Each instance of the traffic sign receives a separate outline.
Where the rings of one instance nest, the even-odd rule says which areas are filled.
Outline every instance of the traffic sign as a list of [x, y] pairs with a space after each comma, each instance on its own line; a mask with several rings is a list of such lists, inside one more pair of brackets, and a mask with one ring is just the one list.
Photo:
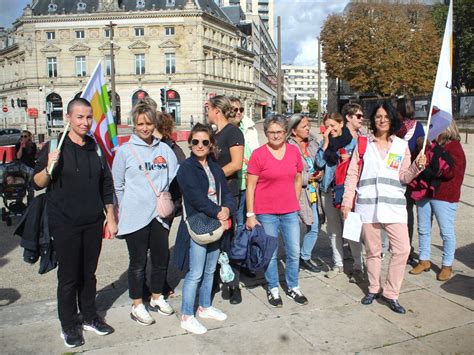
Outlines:
[[29, 117], [32, 118], [37, 118], [38, 116], [38, 109], [36, 108], [28, 108], [27, 112]]
[[5, 113], [9, 112], [8, 111], [8, 107], [4, 106], [3, 108], [2, 106], [2, 111]]

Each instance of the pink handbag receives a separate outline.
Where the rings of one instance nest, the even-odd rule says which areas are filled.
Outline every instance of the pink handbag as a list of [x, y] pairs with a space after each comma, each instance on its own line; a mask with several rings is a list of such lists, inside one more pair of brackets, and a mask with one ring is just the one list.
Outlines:
[[[132, 153], [136, 159], [143, 168], [146, 177], [156, 196], [156, 209], [160, 218], [167, 218], [171, 217], [174, 211], [174, 204], [170, 192], [166, 191], [159, 192], [155, 186], [148, 172], [145, 168], [145, 164], [144, 164], [131, 144], [129, 146]], [[164, 189], [167, 189], [169, 185], [169, 169], [167, 164], [166, 170], [167, 168], [167, 184]]]

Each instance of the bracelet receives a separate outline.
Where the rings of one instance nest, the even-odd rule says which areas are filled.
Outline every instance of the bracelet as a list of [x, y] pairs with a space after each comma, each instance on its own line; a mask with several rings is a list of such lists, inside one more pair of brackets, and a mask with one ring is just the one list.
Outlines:
[[255, 216], [255, 213], [253, 212], [247, 212], [246, 215], [247, 218]]

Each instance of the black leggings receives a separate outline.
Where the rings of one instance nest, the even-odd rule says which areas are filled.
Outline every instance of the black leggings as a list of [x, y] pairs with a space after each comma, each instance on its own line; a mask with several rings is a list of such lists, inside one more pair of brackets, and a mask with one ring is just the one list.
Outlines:
[[58, 307], [58, 313], [61, 324], [64, 329], [73, 326], [78, 323], [77, 306], [79, 303], [79, 308], [83, 316], [84, 321], [90, 322], [97, 316], [95, 303], [96, 293], [96, 279], [95, 274], [102, 245], [103, 221], [101, 218], [97, 223], [81, 226], [73, 226], [69, 224], [51, 224], [50, 229], [53, 240], [54, 248], [57, 254], [58, 262], [58, 287], [57, 291]]
[[151, 279], [150, 288], [152, 293], [162, 293], [167, 278], [167, 274], [169, 258], [169, 230], [163, 227], [161, 223], [154, 218], [148, 225], [136, 231], [125, 236], [130, 258], [128, 273], [129, 295], [131, 299], [141, 299], [143, 296], [148, 250], [150, 250], [151, 268]]

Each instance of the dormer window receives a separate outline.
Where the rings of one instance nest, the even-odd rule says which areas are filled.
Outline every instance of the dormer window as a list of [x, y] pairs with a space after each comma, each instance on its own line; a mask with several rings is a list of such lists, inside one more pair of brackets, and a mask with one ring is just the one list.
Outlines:
[[166, 0], [166, 6], [169, 7], [174, 7], [175, 5], [175, 0]]
[[137, 0], [136, 3], [136, 9], [139, 10], [143, 10], [145, 7], [145, 0]]
[[51, 13], [55, 13], [57, 10], [58, 6], [55, 4], [54, 4], [53, 0], [51, 0], [51, 2], [48, 6], [48, 12]]
[[87, 4], [81, 0], [77, 3], [77, 11], [80, 12], [84, 12], [86, 10]]

